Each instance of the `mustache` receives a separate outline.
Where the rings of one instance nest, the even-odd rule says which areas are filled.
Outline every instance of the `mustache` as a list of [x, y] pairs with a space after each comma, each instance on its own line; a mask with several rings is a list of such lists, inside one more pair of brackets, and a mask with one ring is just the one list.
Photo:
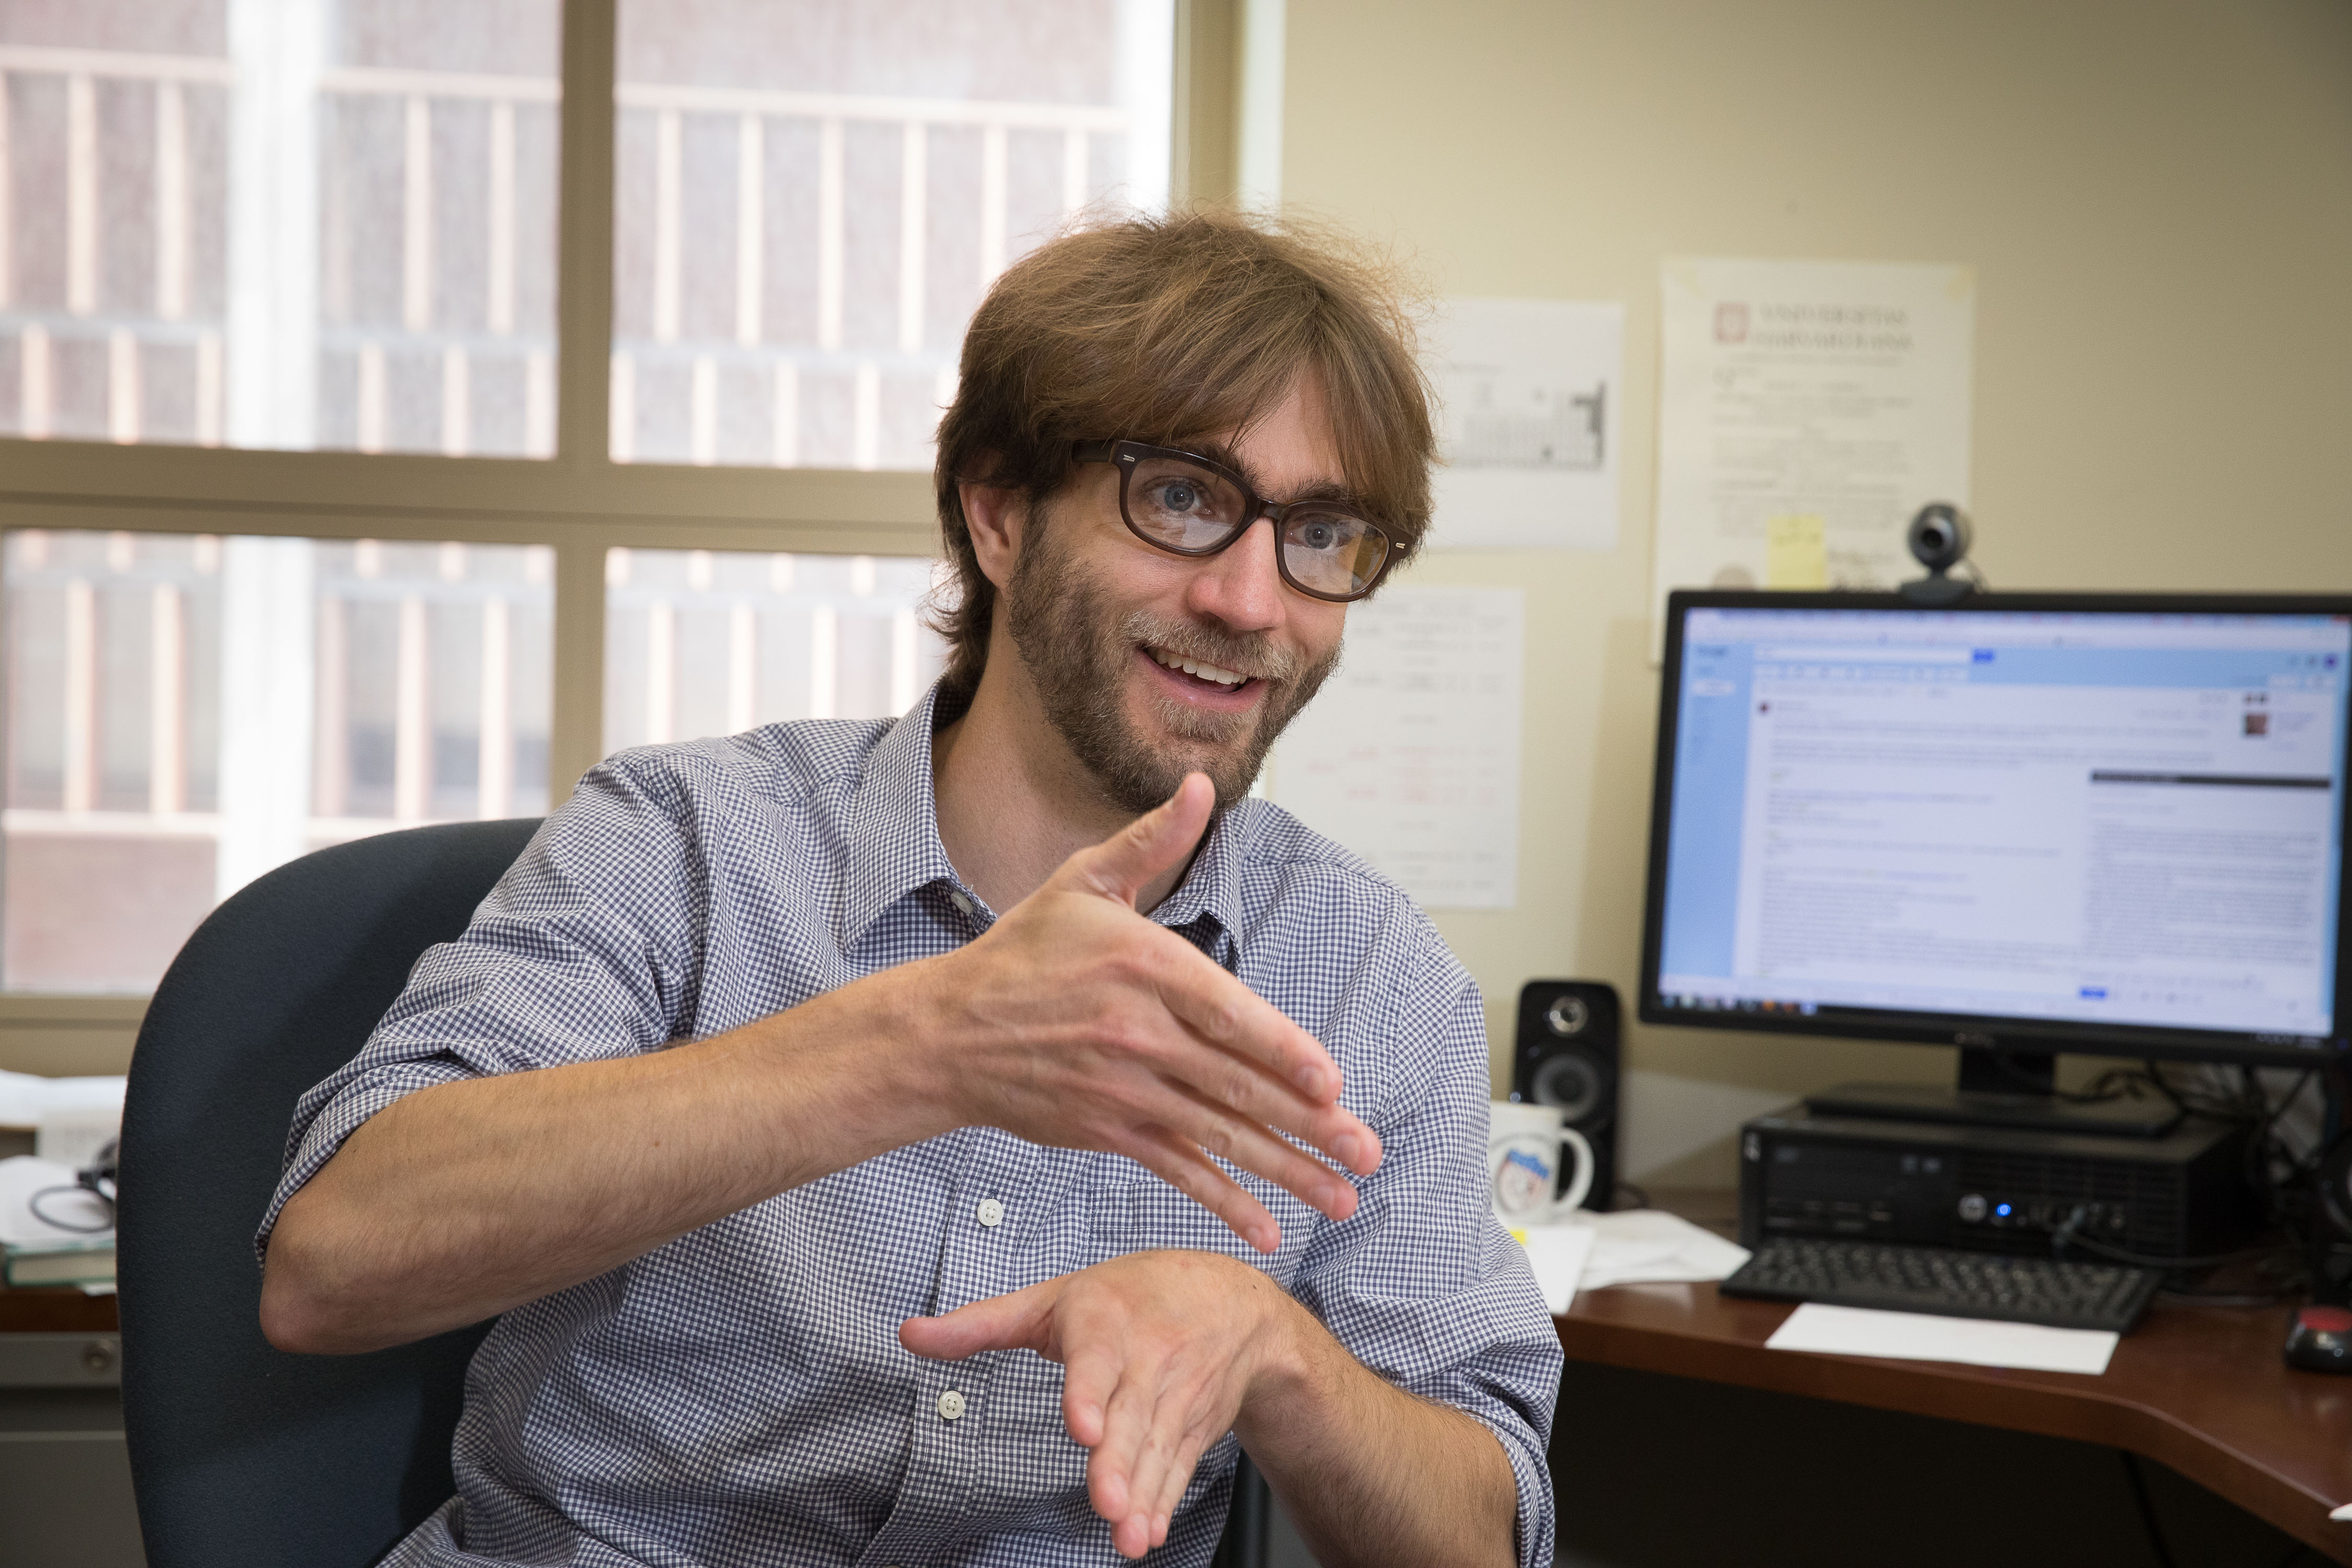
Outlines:
[[1129, 640], [1271, 683], [1286, 683], [1296, 679], [1308, 662], [1298, 651], [1276, 645], [1267, 634], [1229, 635], [1191, 622], [1169, 619], [1140, 610], [1130, 613], [1120, 621], [1119, 631]]

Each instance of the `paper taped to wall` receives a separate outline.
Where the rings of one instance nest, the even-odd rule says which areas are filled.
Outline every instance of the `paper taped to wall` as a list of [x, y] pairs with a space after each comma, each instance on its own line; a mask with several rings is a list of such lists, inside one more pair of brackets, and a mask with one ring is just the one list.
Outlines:
[[1931, 500], [1967, 505], [1969, 481], [1974, 275], [1967, 266], [1672, 258], [1663, 266], [1660, 465], [1654, 566], [1656, 609], [1675, 587], [1885, 588], [1918, 574], [1905, 546], [1905, 528], [1916, 509]]
[[1443, 465], [1433, 473], [1435, 510], [1429, 544], [1432, 549], [1560, 547], [1608, 550], [1616, 543], [1619, 508], [1618, 430], [1622, 367], [1623, 309], [1622, 303], [1544, 300], [1453, 299], [1430, 331], [1425, 363], [1438, 392]]
[[1393, 584], [1349, 611], [1342, 665], [1283, 736], [1264, 780], [1265, 793], [1307, 824], [1361, 856], [1425, 907], [1510, 908], [1516, 903], [1524, 607], [1522, 590]]

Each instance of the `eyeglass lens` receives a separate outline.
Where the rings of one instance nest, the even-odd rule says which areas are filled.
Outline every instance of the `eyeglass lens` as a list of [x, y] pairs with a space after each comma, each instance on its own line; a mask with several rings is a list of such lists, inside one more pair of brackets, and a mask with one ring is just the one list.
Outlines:
[[[1250, 495], [1230, 478], [1213, 469], [1171, 456], [1152, 455], [1127, 466], [1124, 478], [1126, 513], [1132, 526], [1149, 539], [1180, 553], [1202, 553], [1222, 546], [1237, 530], [1255, 522]], [[1291, 579], [1308, 593], [1341, 597], [1360, 594], [1378, 575], [1388, 551], [1387, 536], [1373, 525], [1337, 510], [1302, 508], [1286, 514], [1278, 527], [1282, 563]]]

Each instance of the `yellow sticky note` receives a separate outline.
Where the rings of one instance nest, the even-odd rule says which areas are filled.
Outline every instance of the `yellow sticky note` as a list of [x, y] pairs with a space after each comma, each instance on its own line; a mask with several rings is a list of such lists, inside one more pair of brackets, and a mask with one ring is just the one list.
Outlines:
[[1818, 515], [1780, 515], [1767, 520], [1766, 585], [1770, 588], [1819, 589], [1828, 586], [1824, 520]]

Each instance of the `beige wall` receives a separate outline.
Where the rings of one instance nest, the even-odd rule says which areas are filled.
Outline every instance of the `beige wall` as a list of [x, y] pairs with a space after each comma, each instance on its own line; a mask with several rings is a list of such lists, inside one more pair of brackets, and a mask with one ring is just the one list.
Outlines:
[[[1979, 270], [1973, 495], [1980, 566], [1999, 587], [2352, 588], [2352, 8], [2336, 0], [1590, 0], [1580, 4], [1289, 0], [1283, 195], [1414, 252], [1444, 293], [1623, 300], [1628, 310], [1622, 531], [1612, 552], [1435, 554], [1415, 572], [1419, 581], [1526, 585], [1529, 600], [1519, 908], [1438, 918], [1486, 990], [1496, 1043], [1506, 1043], [1518, 984], [1538, 974], [1604, 977], [1631, 997], [1636, 973], [1656, 680], [1646, 657], [1657, 386], [1657, 263], [1670, 254], [1967, 262]], [[1637, 1028], [1630, 1047], [1629, 1169], [1665, 1178], [1731, 1179], [1729, 1132], [1740, 1118], [1792, 1092], [1853, 1076], [1949, 1078], [1947, 1051]]]

